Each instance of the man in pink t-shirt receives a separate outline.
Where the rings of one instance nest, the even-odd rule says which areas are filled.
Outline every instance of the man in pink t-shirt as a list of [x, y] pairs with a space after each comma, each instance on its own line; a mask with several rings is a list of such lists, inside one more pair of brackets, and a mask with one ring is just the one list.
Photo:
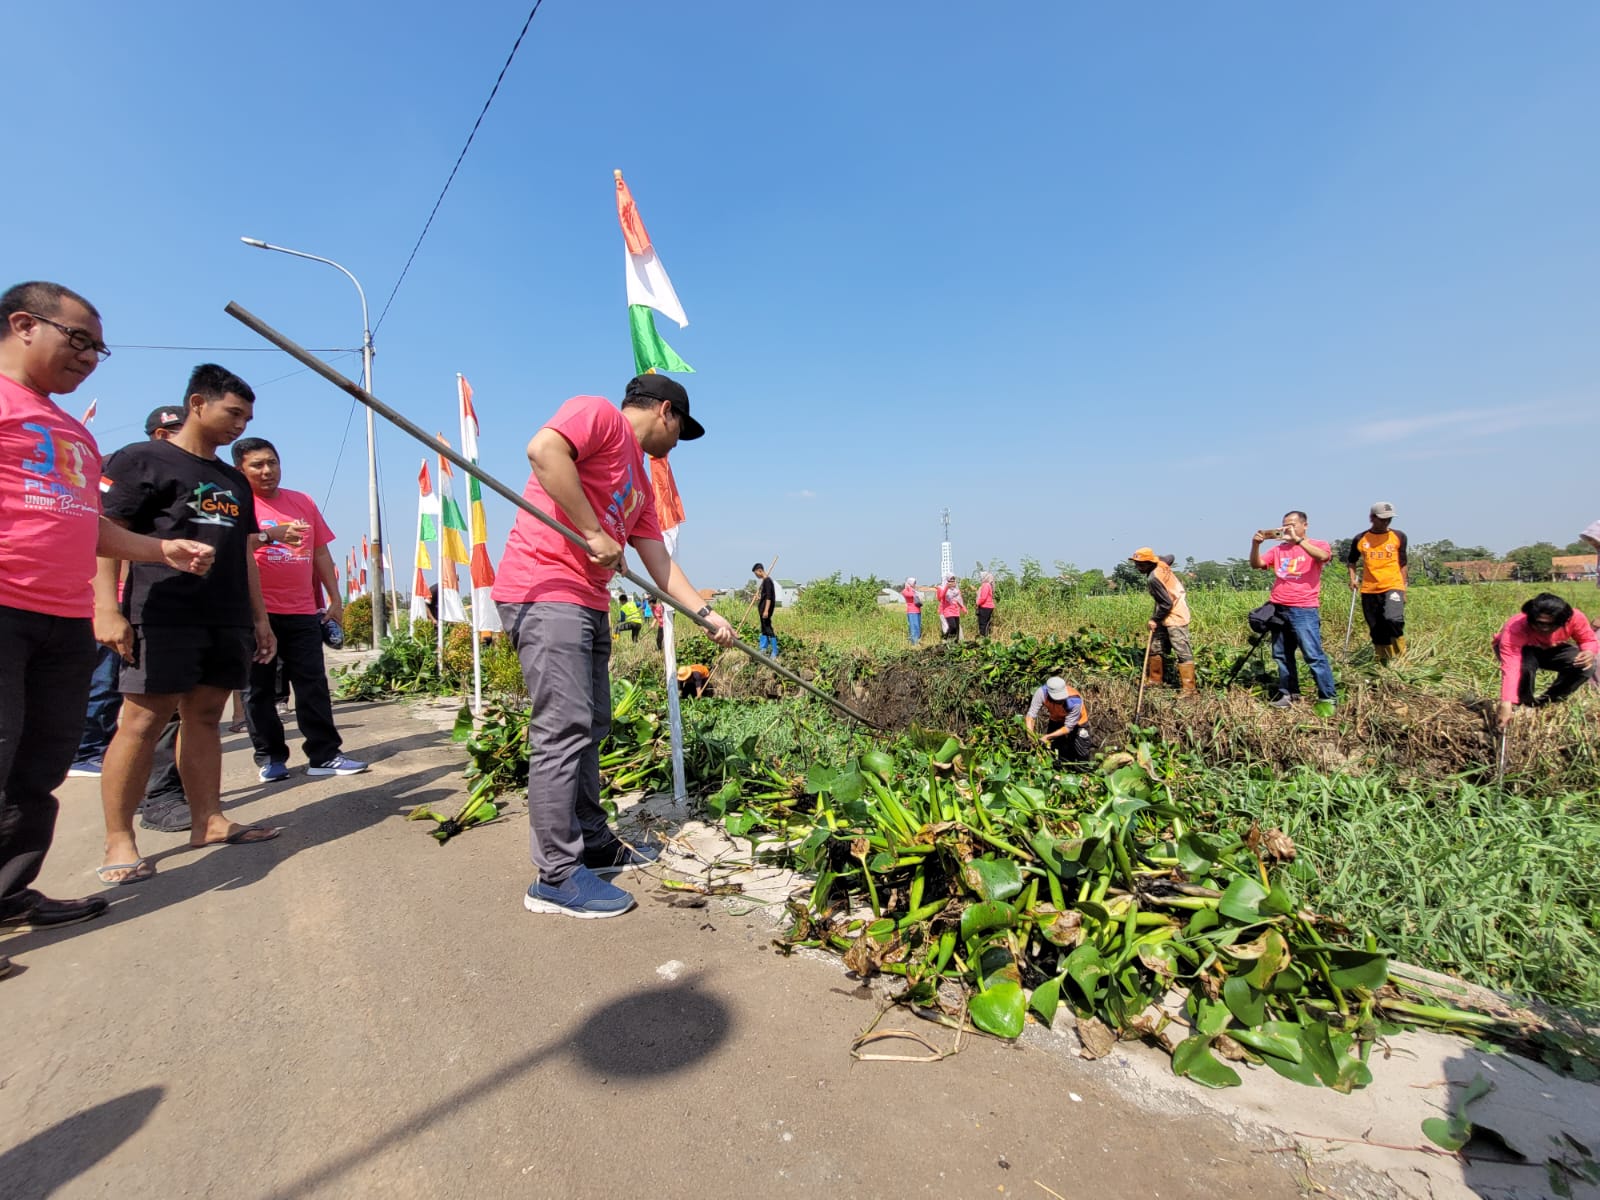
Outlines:
[[318, 582], [328, 597], [327, 620], [341, 624], [343, 617], [334, 564], [326, 546], [335, 539], [311, 496], [281, 487], [281, 463], [275, 447], [264, 438], [244, 438], [232, 444], [232, 460], [250, 483], [257, 523], [253, 551], [269, 621], [276, 639], [277, 657], [272, 662], [251, 664], [246, 693], [246, 715], [261, 782], [276, 782], [288, 779], [288, 748], [276, 701], [276, 674], [279, 661], [295, 696], [295, 713], [309, 763], [305, 774], [315, 776], [358, 774], [368, 769], [368, 764], [342, 755], [342, 740], [335, 724], [323, 655], [324, 620], [319, 610]]
[[[1317, 714], [1328, 717], [1334, 712], [1335, 680], [1322, 644], [1320, 624], [1320, 585], [1323, 568], [1333, 555], [1329, 543], [1307, 537], [1307, 514], [1297, 510], [1284, 514], [1281, 529], [1258, 530], [1252, 537], [1250, 566], [1274, 572], [1274, 581], [1269, 598], [1277, 613], [1272, 632], [1272, 651], [1278, 667], [1278, 691], [1272, 702], [1274, 707], [1286, 708], [1299, 698], [1299, 685], [1294, 654], [1297, 647], [1304, 655], [1318, 690]], [[1272, 549], [1262, 552], [1263, 541], [1277, 539]]]
[[[175, 569], [204, 575], [214, 558], [209, 548], [188, 540], [161, 541], [132, 534], [102, 520], [99, 501], [101, 461], [94, 437], [50, 398], [72, 393], [108, 355], [99, 314], [85, 298], [58, 284], [36, 281], [15, 285], [0, 295], [0, 789], [6, 814], [0, 822], [0, 930], [54, 927], [96, 917], [108, 907], [104, 897], [56, 901], [32, 889], [52, 840], [58, 805], [53, 793], [65, 778], [77, 743], [96, 657], [92, 582], [98, 553], [116, 553], [133, 560], [164, 561]], [[10, 971], [10, 960], [0, 954], [0, 976]]]
[[702, 437], [704, 428], [691, 416], [687, 390], [667, 376], [646, 373], [629, 381], [620, 410], [601, 396], [570, 398], [531, 440], [527, 451], [532, 471], [523, 495], [531, 504], [578, 534], [587, 550], [519, 510], [491, 592], [519, 657], [530, 698], [529, 783], [530, 856], [539, 873], [523, 901], [529, 911], [593, 918], [621, 915], [633, 906], [633, 896], [608, 881], [622, 871], [655, 861], [657, 848], [627, 846], [609, 827], [600, 800], [598, 748], [610, 725], [608, 583], [623, 561], [624, 546], [632, 546], [657, 586], [709, 624], [713, 639], [724, 646], [735, 640], [731, 624], [709, 607], [664, 548], [645, 456], [663, 457], [680, 441]]

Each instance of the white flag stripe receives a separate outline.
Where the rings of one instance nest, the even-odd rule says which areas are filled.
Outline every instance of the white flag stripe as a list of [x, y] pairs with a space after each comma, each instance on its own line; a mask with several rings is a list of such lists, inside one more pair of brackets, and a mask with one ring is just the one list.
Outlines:
[[687, 327], [688, 319], [665, 271], [653, 249], [644, 255], [631, 255], [625, 248], [628, 305], [645, 305], [671, 319], [681, 327]]

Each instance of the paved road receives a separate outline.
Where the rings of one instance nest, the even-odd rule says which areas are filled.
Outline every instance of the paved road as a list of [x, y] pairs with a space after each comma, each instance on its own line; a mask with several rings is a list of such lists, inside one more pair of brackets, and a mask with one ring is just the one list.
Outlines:
[[[339, 709], [348, 752], [376, 763], [367, 776], [258, 785], [243, 736], [226, 739], [225, 800], [236, 819], [281, 823], [286, 833], [271, 844], [189, 851], [183, 835], [141, 835], [160, 874], [143, 884], [115, 889], [108, 917], [54, 934], [16, 934], [0, 943], [19, 966], [0, 986], [0, 1194], [12, 1200], [40, 1197], [581, 1196], [711, 1197], [800, 1194], [840, 1196], [1287, 1197], [1298, 1195], [1293, 1155], [1261, 1153], [1218, 1118], [1150, 1114], [1118, 1094], [1115, 1070], [980, 1039], [940, 1064], [852, 1063], [847, 1046], [877, 1010], [832, 962], [775, 956], [764, 916], [675, 906], [645, 882], [634, 914], [598, 923], [530, 915], [520, 908], [528, 873], [523, 819], [470, 833], [442, 848], [401, 815], [414, 804], [459, 798], [460, 756], [441, 733], [397, 705], [352, 705]], [[55, 896], [95, 891], [101, 834], [97, 784], [70, 780], [43, 886]]]

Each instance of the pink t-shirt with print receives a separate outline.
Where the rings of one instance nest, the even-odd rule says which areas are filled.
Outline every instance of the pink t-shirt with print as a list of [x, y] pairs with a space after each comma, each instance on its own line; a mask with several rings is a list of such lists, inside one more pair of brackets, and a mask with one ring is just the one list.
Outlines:
[[99, 534], [101, 458], [96, 442], [86, 428], [43, 395], [0, 374], [0, 605], [60, 617], [91, 618], [94, 608], [92, 581], [96, 568], [95, 552]]
[[[566, 401], [545, 426], [559, 433], [574, 448], [580, 485], [603, 530], [616, 542], [626, 546], [631, 538], [662, 540], [648, 467], [630, 422], [616, 406], [601, 396], [578, 396]], [[566, 602], [605, 612], [610, 609], [607, 588], [612, 572], [589, 563], [587, 553], [542, 522], [519, 510], [499, 568], [491, 596], [497, 603]], [[529, 502], [576, 532], [576, 528], [531, 474], [522, 494]]]
[[1270, 602], [1290, 607], [1305, 607], [1312, 608], [1320, 606], [1320, 584], [1324, 562], [1313, 557], [1306, 549], [1307, 545], [1316, 546], [1325, 553], [1332, 553], [1328, 543], [1315, 539], [1305, 539], [1302, 544], [1278, 543], [1260, 555], [1261, 561], [1274, 572], [1275, 580], [1269, 596]]
[[315, 615], [319, 610], [319, 597], [315, 582], [314, 549], [331, 543], [335, 536], [326, 524], [314, 501], [306, 494], [281, 488], [269, 499], [257, 494], [253, 496], [258, 528], [263, 531], [295, 521], [304, 521], [308, 527], [298, 547], [276, 541], [254, 549], [264, 603], [268, 612], [283, 615]]

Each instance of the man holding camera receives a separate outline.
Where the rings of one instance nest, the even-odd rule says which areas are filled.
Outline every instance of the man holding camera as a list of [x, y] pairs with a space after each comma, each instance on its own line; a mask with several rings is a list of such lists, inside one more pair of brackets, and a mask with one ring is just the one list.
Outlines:
[[[1278, 667], [1278, 692], [1272, 701], [1273, 707], [1288, 708], [1299, 696], [1299, 685], [1294, 653], [1298, 647], [1311, 671], [1319, 694], [1316, 709], [1319, 716], [1331, 716], [1334, 710], [1335, 682], [1329, 661], [1323, 649], [1320, 625], [1320, 582], [1323, 568], [1333, 555], [1329, 543], [1306, 537], [1307, 517], [1303, 511], [1286, 512], [1281, 528], [1258, 530], [1252, 537], [1250, 566], [1274, 572], [1275, 579], [1269, 598], [1279, 619], [1272, 631], [1272, 651]], [[1263, 553], [1262, 542], [1276, 539], [1277, 544]]]

